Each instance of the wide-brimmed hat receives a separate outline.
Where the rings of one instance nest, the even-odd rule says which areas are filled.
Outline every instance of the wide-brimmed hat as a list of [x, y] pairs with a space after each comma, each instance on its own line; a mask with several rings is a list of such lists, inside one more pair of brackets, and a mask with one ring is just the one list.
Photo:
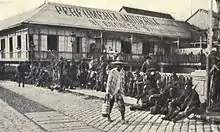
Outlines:
[[150, 59], [152, 59], [152, 57], [148, 55], [149, 56], [145, 57], [145, 60]]
[[117, 65], [126, 65], [128, 63], [126, 62], [125, 62], [122, 56], [118, 56], [115, 61], [110, 64]]

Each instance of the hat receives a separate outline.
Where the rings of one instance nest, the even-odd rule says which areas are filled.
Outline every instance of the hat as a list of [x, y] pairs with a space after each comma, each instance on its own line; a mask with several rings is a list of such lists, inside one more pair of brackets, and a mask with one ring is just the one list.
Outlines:
[[145, 59], [145, 60], [148, 59], [152, 59], [152, 57], [148, 55]]
[[114, 62], [112, 62], [112, 64], [117, 65], [124, 65], [128, 63], [124, 62], [124, 60], [122, 56], [118, 56]]

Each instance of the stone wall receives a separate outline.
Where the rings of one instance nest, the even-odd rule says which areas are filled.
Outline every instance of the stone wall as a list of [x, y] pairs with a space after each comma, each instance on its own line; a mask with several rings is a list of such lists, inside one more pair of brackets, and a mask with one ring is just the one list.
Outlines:
[[197, 88], [196, 86], [196, 91], [197, 91], [200, 97], [200, 101], [203, 102], [205, 101], [206, 95], [206, 71], [204, 70], [196, 70], [196, 71], [191, 73], [192, 78], [194, 86], [198, 84]]

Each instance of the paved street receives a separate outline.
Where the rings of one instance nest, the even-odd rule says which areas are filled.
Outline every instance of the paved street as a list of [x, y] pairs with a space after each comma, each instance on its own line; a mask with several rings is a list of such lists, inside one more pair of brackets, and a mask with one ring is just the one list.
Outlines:
[[35, 124], [28, 119], [23, 115], [15, 110], [7, 104], [0, 99], [0, 132], [42, 132], [44, 131]]
[[152, 115], [148, 112], [138, 111], [130, 111], [128, 105], [126, 111], [126, 118], [130, 123], [123, 125], [120, 122], [120, 114], [116, 106], [113, 110], [112, 114], [112, 118], [115, 122], [109, 123], [106, 118], [101, 117], [101, 112], [102, 100], [97, 99], [90, 96], [86, 96], [78, 95], [70, 93], [59, 93], [55, 91], [51, 91], [47, 89], [36, 87], [27, 84], [25, 88], [17, 87], [17, 84], [13, 82], [8, 81], [6, 82], [0, 82], [0, 85], [6, 89], [7, 89], [23, 96], [23, 98], [29, 99], [33, 101], [37, 104], [42, 106], [37, 106], [33, 107], [38, 111], [26, 111], [25, 115], [34, 122], [45, 131], [89, 131], [87, 130], [97, 132], [95, 131], [130, 132], [165, 132], [163, 131], [172, 132], [179, 132], [177, 131], [186, 132], [190, 131], [205, 132], [219, 132], [219, 125], [207, 124], [198, 120], [190, 120], [186, 119], [175, 123], [161, 120], [162, 115]]

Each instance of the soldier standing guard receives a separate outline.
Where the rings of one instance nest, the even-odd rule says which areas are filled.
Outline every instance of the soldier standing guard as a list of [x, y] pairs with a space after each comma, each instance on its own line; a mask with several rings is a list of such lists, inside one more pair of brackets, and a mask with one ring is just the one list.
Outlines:
[[100, 64], [98, 68], [97, 67], [98, 71], [97, 86], [96, 90], [99, 91], [105, 92], [105, 84], [107, 80], [107, 73], [106, 72], [107, 64], [103, 55], [102, 57], [101, 55], [100, 60], [99, 64]]
[[20, 62], [19, 61], [19, 66], [17, 67], [18, 75], [18, 86], [19, 88], [21, 83], [22, 83], [22, 87], [24, 87], [25, 77], [25, 69], [24, 65]]
[[210, 74], [212, 77], [212, 94], [211, 92], [212, 99], [215, 103], [219, 102], [220, 98], [220, 62], [218, 57], [216, 57], [213, 65], [211, 71], [210, 69]]
[[61, 57], [57, 65], [58, 65], [59, 69], [59, 79], [60, 85], [59, 92], [63, 91], [64, 89], [63, 90], [64, 84], [64, 80], [65, 82], [64, 75], [65, 70], [64, 72], [65, 68], [65, 61], [63, 57]]
[[90, 66], [86, 63], [85, 58], [83, 58], [80, 63], [78, 67], [79, 71], [79, 75], [78, 73], [80, 86], [82, 88], [86, 88], [87, 82], [87, 76], [88, 72], [87, 74], [89, 67]]
[[109, 95], [110, 99], [110, 111], [107, 117], [110, 122], [112, 121], [110, 117], [110, 114], [112, 110], [114, 103], [117, 102], [119, 110], [121, 113], [121, 119], [122, 117], [121, 123], [124, 124], [126, 123], [125, 118], [125, 106], [123, 97], [124, 93], [125, 79], [125, 72], [122, 67], [125, 63], [123, 62], [123, 58], [120, 56], [119, 56], [116, 61], [111, 64], [113, 64], [117, 66], [117, 67], [109, 71], [109, 74], [107, 82], [107, 86], [106, 91], [107, 95]]

